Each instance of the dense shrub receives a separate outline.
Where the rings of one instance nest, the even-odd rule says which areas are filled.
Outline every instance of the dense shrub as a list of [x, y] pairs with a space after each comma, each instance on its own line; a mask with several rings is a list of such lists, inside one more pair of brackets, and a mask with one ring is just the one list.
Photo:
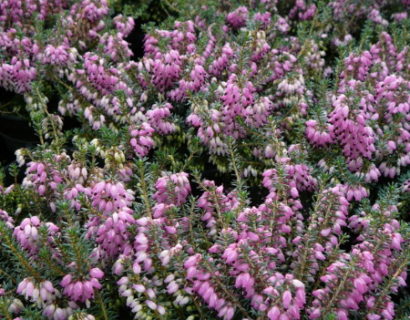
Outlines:
[[[410, 251], [408, 217], [410, 182], [410, 100], [409, 1], [211, 1], [159, 1], [155, 10], [151, 2], [76, 0], [5, 0], [0, 3], [0, 86], [9, 92], [9, 104], [29, 118], [38, 138], [37, 147], [16, 149], [16, 162], [1, 174], [4, 182], [0, 190], [0, 317], [7, 319], [262, 319], [279, 320], [302, 319], [406, 319], [410, 314], [406, 282]], [[144, 54], [140, 59], [131, 51], [135, 27], [141, 20], [157, 22], [145, 27]], [[172, 15], [162, 24], [157, 21], [165, 14]]]

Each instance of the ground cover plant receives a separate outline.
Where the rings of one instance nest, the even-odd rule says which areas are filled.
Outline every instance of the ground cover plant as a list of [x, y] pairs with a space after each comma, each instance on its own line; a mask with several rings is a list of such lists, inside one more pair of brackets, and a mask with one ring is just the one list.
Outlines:
[[[265, 0], [238, 1], [186, 0], [137, 1], [73, 0], [4, 0], [0, 2], [0, 122], [10, 125], [0, 135], [4, 153], [0, 181], [0, 319], [189, 319], [297, 320], [302, 319], [407, 319], [410, 315], [410, 294], [406, 283], [410, 256], [410, 172], [410, 2], [406, 0], [351, 1]], [[9, 122], [16, 119], [24, 124], [30, 138]]]

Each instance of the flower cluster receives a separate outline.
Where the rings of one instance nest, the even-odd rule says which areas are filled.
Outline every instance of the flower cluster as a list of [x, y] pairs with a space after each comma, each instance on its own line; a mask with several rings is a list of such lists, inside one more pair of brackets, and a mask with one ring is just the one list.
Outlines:
[[61, 285], [64, 289], [63, 293], [67, 296], [73, 301], [85, 302], [89, 300], [94, 298], [94, 293], [95, 289], [101, 289], [101, 285], [99, 281], [105, 274], [98, 268], [92, 268], [89, 273], [89, 280], [74, 280], [72, 274], [66, 274], [61, 281]]

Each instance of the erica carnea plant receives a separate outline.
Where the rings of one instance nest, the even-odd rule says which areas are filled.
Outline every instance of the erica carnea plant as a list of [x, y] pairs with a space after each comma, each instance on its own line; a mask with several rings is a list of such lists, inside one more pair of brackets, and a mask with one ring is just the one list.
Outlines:
[[[178, 17], [145, 29], [143, 58], [134, 56], [131, 47], [135, 20], [126, 13], [137, 13], [135, 5], [119, 1], [68, 0], [58, 1], [4, 0], [0, 5], [0, 86], [12, 94], [23, 97], [19, 107], [28, 117], [39, 139], [36, 148], [16, 150], [16, 162], [0, 173], [0, 319], [190, 319], [296, 320], [303, 319], [359, 319], [375, 320], [406, 319], [410, 314], [410, 306], [406, 282], [410, 253], [408, 217], [410, 182], [410, 100], [409, 1], [168, 1], [161, 1], [162, 10]], [[67, 127], [68, 121], [75, 121], [76, 127]], [[149, 3], [139, 9], [150, 10]]]

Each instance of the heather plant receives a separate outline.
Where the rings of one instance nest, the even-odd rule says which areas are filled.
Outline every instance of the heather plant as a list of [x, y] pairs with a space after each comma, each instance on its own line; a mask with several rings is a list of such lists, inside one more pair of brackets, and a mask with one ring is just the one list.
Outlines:
[[[28, 115], [39, 140], [37, 147], [16, 150], [16, 163], [1, 173], [0, 204], [0, 317], [7, 319], [268, 319], [272, 320], [311, 319], [406, 319], [410, 314], [406, 282], [410, 253], [408, 217], [410, 177], [406, 169], [410, 163], [409, 107], [410, 69], [408, 1], [193, 1], [161, 1], [160, 7], [178, 17], [146, 29], [143, 58], [133, 56], [130, 44], [136, 21], [129, 14], [147, 19], [152, 8], [119, 1], [50, 1], [8, 0], [0, 3], [0, 87], [24, 98], [21, 107]], [[72, 118], [78, 126], [69, 130], [65, 125]]]

